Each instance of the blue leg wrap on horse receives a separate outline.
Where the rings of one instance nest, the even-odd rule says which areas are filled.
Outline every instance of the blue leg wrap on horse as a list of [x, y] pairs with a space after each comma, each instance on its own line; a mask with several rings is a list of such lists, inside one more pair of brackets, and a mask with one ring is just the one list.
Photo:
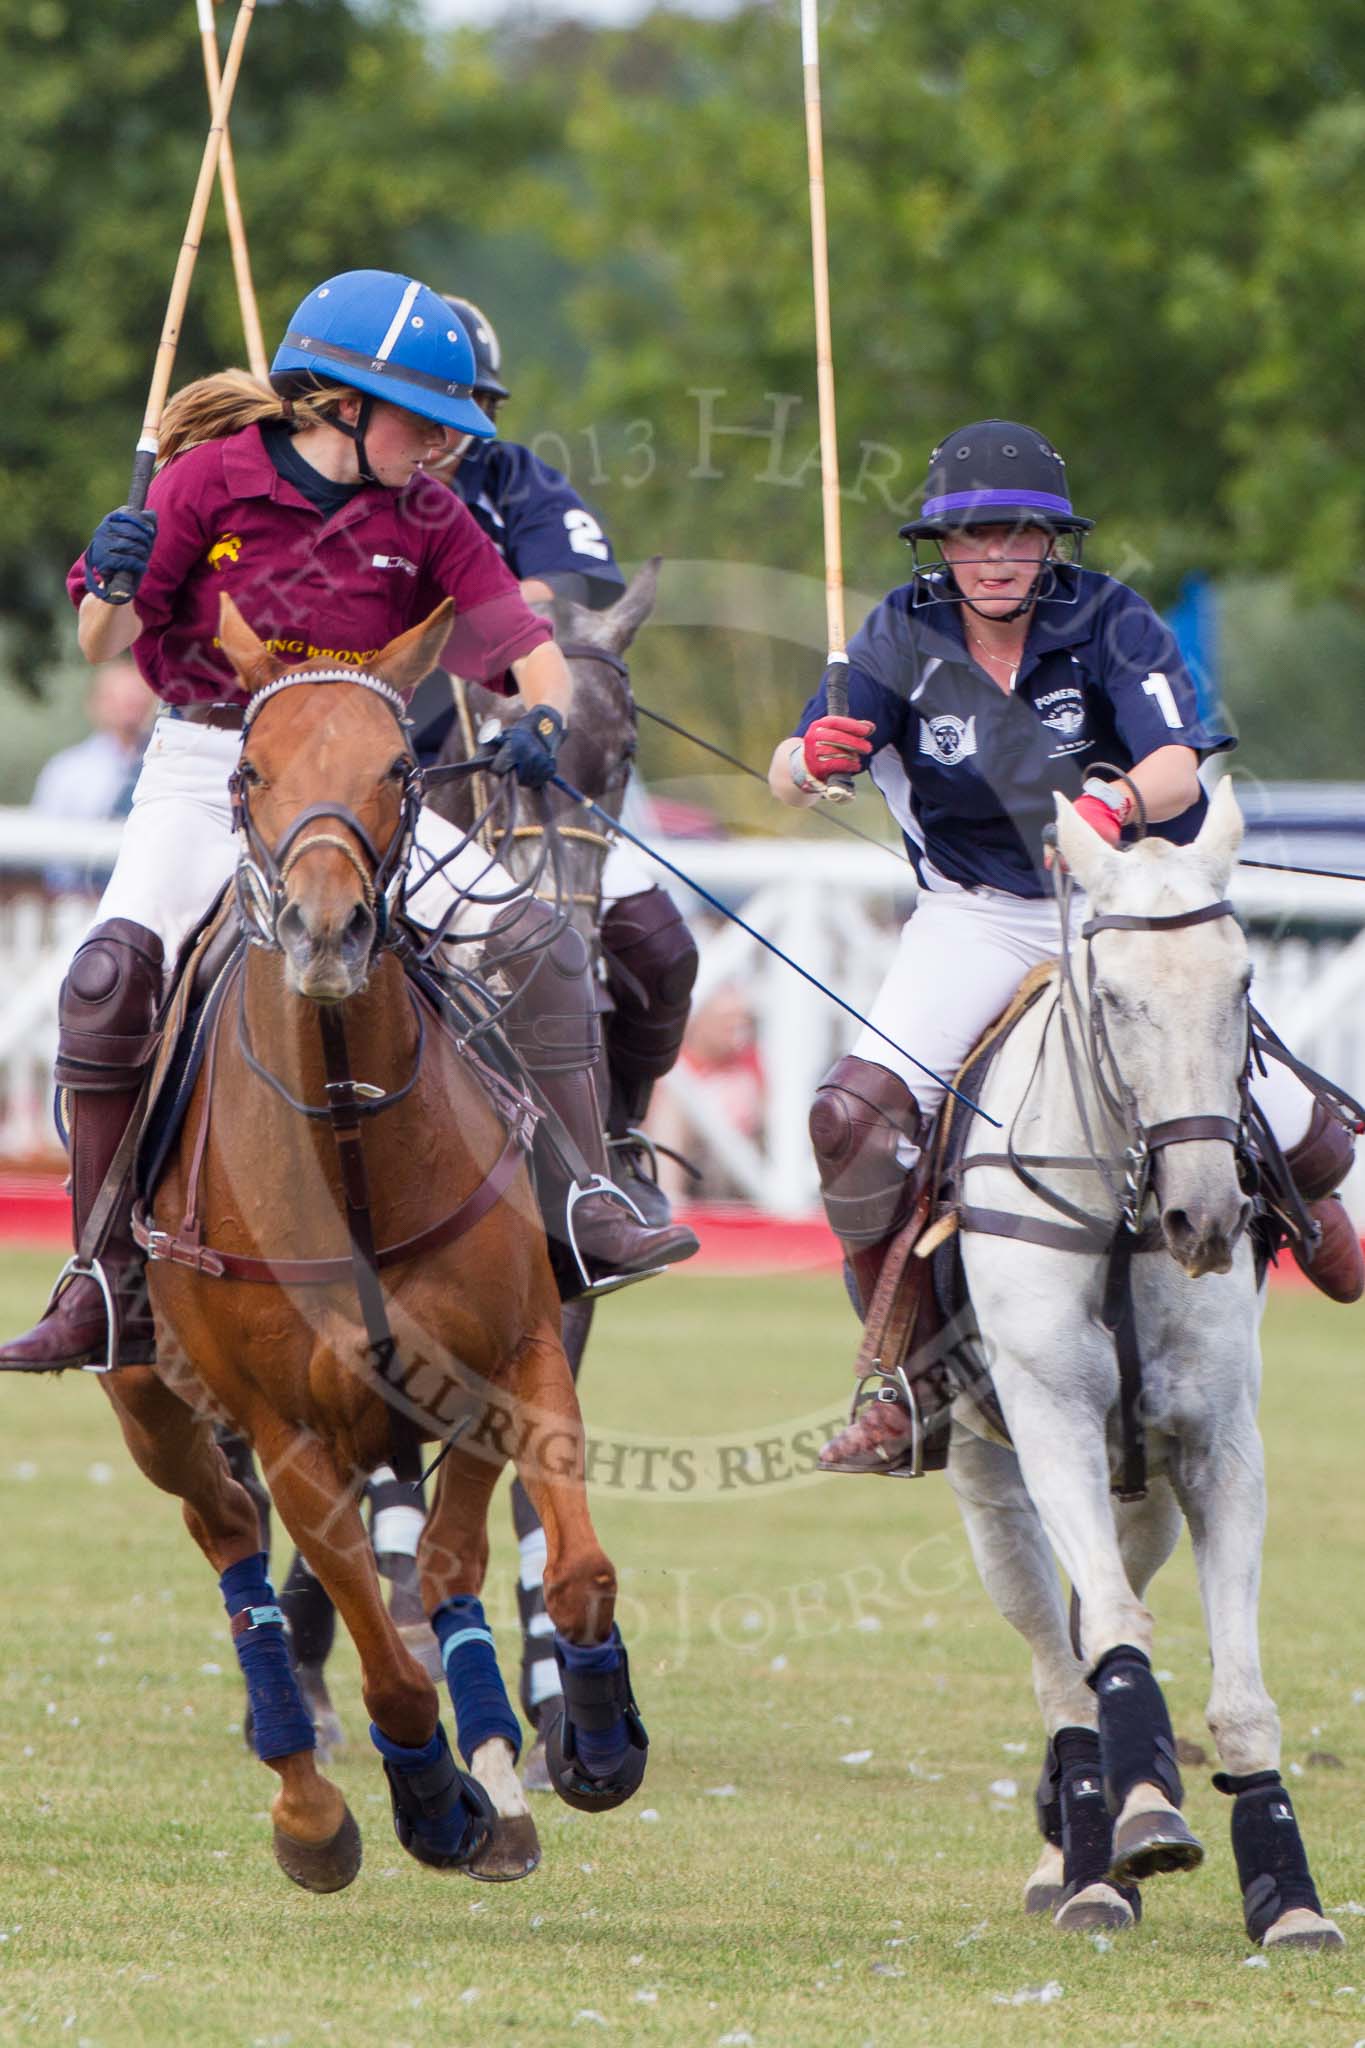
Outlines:
[[1146, 1655], [1132, 1645], [1117, 1645], [1101, 1659], [1087, 1681], [1097, 1694], [1105, 1792], [1111, 1814], [1117, 1815], [1136, 1784], [1153, 1782], [1177, 1808], [1184, 1796], [1176, 1761], [1174, 1736], [1167, 1707]]
[[586, 1773], [593, 1778], [610, 1778], [623, 1762], [631, 1743], [625, 1716], [631, 1702], [625, 1649], [615, 1624], [609, 1637], [602, 1645], [575, 1646], [556, 1631], [554, 1639], [556, 1659], [560, 1669], [575, 1754]]
[[480, 1600], [471, 1596], [455, 1596], [443, 1604], [431, 1619], [439, 1644], [457, 1722], [458, 1746], [467, 1765], [478, 1748], [492, 1737], [503, 1737], [518, 1756], [521, 1744], [520, 1722], [510, 1704], [497, 1662], [493, 1641]]
[[1277, 1771], [1269, 1770], [1244, 1776], [1218, 1773], [1212, 1778], [1215, 1788], [1235, 1798], [1231, 1831], [1248, 1935], [1259, 1944], [1267, 1931], [1286, 1911], [1303, 1907], [1321, 1916], [1322, 1907], [1309, 1870], [1306, 1853], [1292, 1804]]
[[393, 1803], [395, 1831], [402, 1846], [420, 1860], [438, 1868], [458, 1867], [470, 1861], [486, 1843], [495, 1817], [491, 1800], [477, 1781], [458, 1770], [443, 1727], [439, 1723], [429, 1743], [416, 1749], [394, 1742], [371, 1722], [370, 1738], [383, 1759]]
[[267, 1576], [264, 1552], [230, 1567], [219, 1580], [249, 1698], [254, 1748], [262, 1762], [315, 1748], [315, 1730], [293, 1674], [286, 1638], [284, 1617]]

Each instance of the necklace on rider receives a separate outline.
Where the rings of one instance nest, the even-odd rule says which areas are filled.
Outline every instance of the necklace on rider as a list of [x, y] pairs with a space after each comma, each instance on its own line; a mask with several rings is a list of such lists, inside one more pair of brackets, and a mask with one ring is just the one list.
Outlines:
[[1019, 659], [1006, 655], [993, 652], [964, 625], [964, 636], [969, 650], [974, 650], [978, 657], [982, 660], [1008, 669], [1008, 678], [1004, 686], [1008, 692], [1013, 693], [1017, 679], [1019, 667]]

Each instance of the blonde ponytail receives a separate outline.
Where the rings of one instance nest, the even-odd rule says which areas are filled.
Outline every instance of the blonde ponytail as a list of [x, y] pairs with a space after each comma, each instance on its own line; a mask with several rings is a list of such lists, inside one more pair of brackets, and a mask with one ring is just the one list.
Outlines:
[[242, 369], [232, 368], [189, 384], [169, 399], [161, 418], [158, 457], [163, 464], [191, 447], [234, 434], [254, 424], [285, 421], [304, 427], [324, 423], [348, 394], [344, 387], [320, 383], [315, 392], [287, 400]]

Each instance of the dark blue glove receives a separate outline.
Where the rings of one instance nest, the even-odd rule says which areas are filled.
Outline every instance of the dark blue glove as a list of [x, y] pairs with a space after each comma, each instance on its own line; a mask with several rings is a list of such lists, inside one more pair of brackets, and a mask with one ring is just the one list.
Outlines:
[[[135, 511], [122, 507], [105, 516], [98, 526], [85, 552], [85, 583], [88, 591], [110, 604], [126, 604], [135, 593], [151, 557], [157, 530], [157, 514], [149, 510]], [[121, 573], [127, 585], [116, 592], [110, 590], [112, 578]]]
[[564, 722], [559, 713], [547, 705], [536, 705], [505, 730], [489, 764], [492, 773], [502, 775], [512, 772], [521, 786], [537, 789], [545, 785], [556, 770], [557, 755], [564, 736]]

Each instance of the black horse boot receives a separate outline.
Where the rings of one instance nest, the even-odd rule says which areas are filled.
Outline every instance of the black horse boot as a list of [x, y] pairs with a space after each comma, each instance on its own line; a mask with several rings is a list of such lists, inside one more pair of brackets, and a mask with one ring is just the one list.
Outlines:
[[661, 1225], [671, 1222], [671, 1207], [653, 1172], [653, 1150], [642, 1131], [654, 1085], [671, 1071], [681, 1051], [699, 960], [696, 944], [679, 910], [665, 890], [656, 886], [610, 903], [601, 918], [599, 933], [612, 1008], [606, 1023], [606, 1050], [610, 1095], [607, 1124], [614, 1176], [648, 1222]]
[[[154, 1025], [162, 991], [163, 942], [153, 933], [132, 921], [118, 918], [97, 926], [77, 951], [60, 992], [57, 1083], [68, 1091], [74, 1241], [77, 1247], [137, 1102], [142, 1077], [159, 1041]], [[105, 1363], [110, 1338], [104, 1296], [95, 1279], [78, 1274], [61, 1284], [36, 1327], [0, 1348], [0, 1369], [42, 1371]], [[131, 1187], [127, 1188], [110, 1222], [98, 1257], [119, 1310], [118, 1364], [131, 1365], [155, 1362], [154, 1328], [145, 1284], [143, 1255], [131, 1237]]]
[[570, 1254], [585, 1287], [641, 1279], [698, 1251], [700, 1242], [686, 1226], [649, 1227], [633, 1213], [625, 1196], [611, 1184], [595, 1075], [600, 1059], [600, 1035], [586, 943], [572, 926], [560, 922], [546, 905], [531, 900], [502, 915], [485, 940], [485, 962], [500, 970], [515, 994], [503, 1020], [503, 1030], [582, 1159], [577, 1174], [566, 1165], [548, 1134], [538, 1133], [536, 1152], [537, 1177], [547, 1230]]
[[1355, 1151], [1350, 1132], [1317, 1101], [1306, 1136], [1283, 1156], [1294, 1184], [1320, 1234], [1314, 1246], [1292, 1246], [1296, 1263], [1315, 1286], [1333, 1301], [1355, 1303], [1365, 1292], [1365, 1261], [1358, 1233], [1339, 1197], [1333, 1192], [1349, 1172]]

